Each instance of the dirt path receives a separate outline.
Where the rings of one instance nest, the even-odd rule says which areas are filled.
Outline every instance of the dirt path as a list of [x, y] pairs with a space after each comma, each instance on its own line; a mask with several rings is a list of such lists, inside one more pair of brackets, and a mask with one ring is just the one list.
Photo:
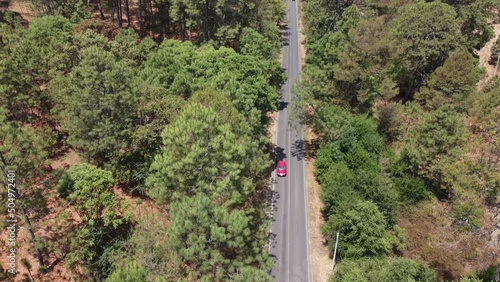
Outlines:
[[24, 22], [22, 23], [25, 24], [31, 22], [36, 15], [35, 11], [31, 8], [31, 1], [21, 0], [4, 0], [0, 1], [2, 4], [1, 6], [6, 8], [0, 8], [1, 9], [10, 11], [17, 15], [21, 16]]
[[[493, 45], [500, 36], [500, 24], [492, 24], [494, 31], [495, 35], [490, 41], [485, 44], [485, 46], [478, 51], [474, 52], [479, 56], [479, 62], [480, 66], [485, 68], [486, 72], [484, 78], [479, 81], [477, 85], [480, 90], [493, 76], [495, 71], [495, 66], [488, 63], [491, 53], [491, 49]], [[498, 76], [500, 72], [497, 72], [497, 76]]]

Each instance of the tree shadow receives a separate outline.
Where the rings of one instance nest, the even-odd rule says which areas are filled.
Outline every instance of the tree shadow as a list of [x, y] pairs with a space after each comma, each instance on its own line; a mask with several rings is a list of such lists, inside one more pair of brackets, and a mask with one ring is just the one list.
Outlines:
[[318, 150], [319, 150], [320, 144], [319, 140], [315, 139], [310, 141], [308, 140], [304, 141], [304, 150], [306, 159], [316, 159]]
[[286, 24], [282, 26], [281, 31], [282, 38], [283, 44], [283, 46], [289, 46], [290, 42], [288, 37], [291, 35], [290, 29], [287, 24]]
[[285, 107], [286, 109], [289, 103], [288, 102], [280, 101], [278, 103], [278, 111], [281, 111], [285, 109]]
[[68, 250], [64, 250], [62, 257], [56, 257], [56, 259], [48, 266], [46, 271], [49, 272], [53, 270], [55, 266], [56, 266], [60, 263], [65, 259], [69, 252], [69, 248]]
[[274, 158], [276, 161], [276, 166], [278, 161], [286, 159], [287, 156], [285, 152], [284, 148], [277, 146], [275, 146], [274, 149]]
[[301, 140], [296, 140], [291, 146], [291, 153], [292, 157], [296, 157], [299, 161], [304, 159], [305, 156], [304, 141], [303, 139], [299, 139]]
[[294, 142], [291, 147], [291, 153], [292, 157], [296, 157], [299, 161], [304, 159], [304, 158], [308, 160], [317, 158], [317, 152], [319, 148], [319, 141], [315, 140], [311, 141], [300, 139]]

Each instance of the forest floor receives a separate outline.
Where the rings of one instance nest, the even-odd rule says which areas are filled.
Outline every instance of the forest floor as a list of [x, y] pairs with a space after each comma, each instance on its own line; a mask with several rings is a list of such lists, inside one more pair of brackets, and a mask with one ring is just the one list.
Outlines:
[[31, 1], [29, 0], [0, 0], [0, 10], [4, 11], [6, 10], [10, 11], [19, 16], [23, 19], [22, 21], [23, 25], [27, 26], [27, 24], [33, 20], [36, 16], [36, 15], [35, 11], [31, 8]]

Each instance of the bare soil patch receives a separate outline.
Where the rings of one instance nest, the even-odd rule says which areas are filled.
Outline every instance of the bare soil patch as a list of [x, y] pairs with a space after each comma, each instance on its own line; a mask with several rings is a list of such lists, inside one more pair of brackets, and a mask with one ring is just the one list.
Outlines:
[[431, 201], [424, 202], [413, 208], [402, 210], [399, 225], [406, 230], [408, 247], [404, 254], [405, 257], [416, 259], [420, 258], [427, 262], [429, 265], [439, 273], [441, 279], [448, 281], [470, 273], [472, 269], [480, 270], [485, 268], [494, 263], [499, 257], [498, 249], [496, 249], [488, 243], [489, 237], [489, 232], [484, 229], [472, 232], [458, 232], [452, 224], [452, 218], [449, 216], [451, 207], [447, 202], [440, 202], [435, 199]]
[[23, 19], [23, 24], [27, 25], [27, 23], [31, 22], [36, 16], [36, 14], [31, 5], [31, 1], [27, 0], [1, 0], [0, 10], [4, 11], [8, 10], [19, 16]]
[[305, 35], [305, 29], [303, 21], [303, 14], [304, 14], [303, 10], [303, 6], [304, 4], [302, 0], [298, 1], [296, 1], [297, 5], [298, 17], [298, 28], [299, 32], [298, 36], [299, 40], [299, 53], [300, 65], [305, 64], [305, 59], [307, 51], [306, 48], [307, 39]]
[[[490, 58], [491, 54], [491, 49], [494, 44], [500, 35], [500, 24], [495, 24], [491, 23], [495, 34], [493, 38], [485, 44], [485, 46], [479, 50], [474, 51], [479, 57], [479, 62], [480, 66], [484, 67], [486, 72], [484, 78], [479, 81], [477, 85], [480, 90], [494, 75], [495, 69], [495, 65], [490, 65], [488, 62]], [[500, 74], [497, 72], [497, 76]]]
[[61, 158], [56, 160], [51, 160], [51, 165], [52, 169], [56, 169], [76, 165], [82, 162], [81, 158], [76, 151], [75, 151], [71, 149]]

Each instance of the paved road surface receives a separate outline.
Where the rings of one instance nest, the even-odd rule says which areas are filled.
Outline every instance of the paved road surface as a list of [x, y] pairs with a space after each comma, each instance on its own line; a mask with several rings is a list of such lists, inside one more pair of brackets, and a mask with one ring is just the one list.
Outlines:
[[296, 1], [287, 0], [288, 8], [288, 24], [284, 30], [284, 41], [282, 66], [287, 73], [288, 79], [281, 90], [277, 127], [277, 145], [275, 152], [278, 159], [286, 159], [288, 176], [278, 178], [273, 174], [276, 180], [274, 186], [273, 223], [271, 231], [270, 253], [276, 263], [271, 273], [276, 281], [312, 281], [310, 268], [309, 257], [307, 228], [305, 174], [303, 132], [301, 126], [289, 125], [288, 120], [291, 99], [292, 95], [290, 91], [294, 82], [298, 78], [300, 70], [299, 61], [299, 48]]

